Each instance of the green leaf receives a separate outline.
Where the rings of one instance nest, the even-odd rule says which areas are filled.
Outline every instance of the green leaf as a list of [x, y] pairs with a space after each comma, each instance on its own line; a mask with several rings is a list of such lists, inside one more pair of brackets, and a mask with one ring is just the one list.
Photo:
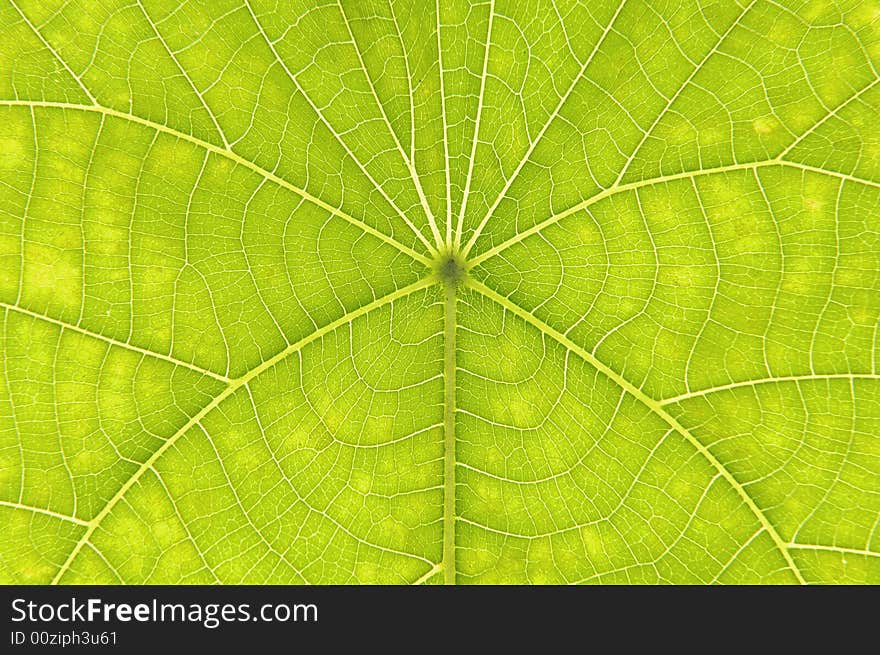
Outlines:
[[1, 0], [0, 64], [0, 581], [23, 583], [571, 583], [880, 583], [880, 5], [875, 0], [608, 2], [561, 0], [272, 2], [265, 0], [115, 1]]

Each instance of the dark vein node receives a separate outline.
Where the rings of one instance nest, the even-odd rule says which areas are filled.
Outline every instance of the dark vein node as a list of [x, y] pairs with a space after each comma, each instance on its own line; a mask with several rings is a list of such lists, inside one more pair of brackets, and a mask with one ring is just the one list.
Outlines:
[[439, 255], [434, 264], [434, 272], [438, 279], [446, 286], [456, 287], [465, 281], [467, 274], [467, 266], [463, 259], [456, 253], [445, 252]]

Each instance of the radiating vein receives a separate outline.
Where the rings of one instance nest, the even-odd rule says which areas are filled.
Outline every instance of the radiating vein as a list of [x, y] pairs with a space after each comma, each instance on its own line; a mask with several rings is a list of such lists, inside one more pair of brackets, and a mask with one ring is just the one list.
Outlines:
[[606, 26], [590, 54], [586, 59], [566, 91], [561, 97], [557, 104], [531, 143], [509, 178], [477, 226], [468, 242], [462, 250], [462, 256], [466, 257], [482, 233], [486, 225], [530, 158], [536, 147], [542, 140], [544, 135], [556, 118], [604, 42], [614, 25], [618, 17], [626, 4], [626, 0], [622, 0]]
[[406, 246], [384, 233], [313, 195], [271, 172], [229, 150], [223, 148], [194, 136], [135, 115], [100, 106], [81, 105], [61, 102], [14, 100], [0, 100], [0, 106], [40, 107], [100, 113], [136, 123], [186, 141], [237, 163], [280, 186], [293, 192], [302, 198], [335, 216], [348, 222], [369, 234], [378, 238], [414, 259], [427, 265], [431, 263], [430, 259]]
[[801, 163], [775, 159], [726, 165], [712, 168], [683, 172], [641, 180], [608, 188], [574, 205], [539, 222], [497, 245], [470, 259], [468, 264], [473, 267], [497, 255], [501, 252], [533, 235], [541, 232], [548, 227], [611, 196], [645, 187], [658, 185], [678, 180], [690, 179], [723, 173], [772, 167], [791, 168], [834, 177], [842, 180], [880, 189], [880, 182], [862, 178], [839, 172]]
[[484, 295], [576, 354], [625, 390], [673, 428], [681, 435], [709, 462], [737, 493], [768, 533], [788, 566], [800, 584], [806, 584], [785, 543], [775, 528], [738, 480], [730, 472], [712, 453], [707, 447], [657, 402], [593, 355], [570, 339], [513, 302], [480, 282], [473, 281], [469, 284], [473, 289]]
[[89, 527], [51, 581], [56, 585], [70, 568], [84, 544], [88, 543], [93, 533], [115, 506], [148, 470], [152, 470], [158, 460], [184, 435], [192, 428], [200, 424], [206, 416], [234, 393], [256, 377], [314, 341], [344, 325], [376, 309], [386, 305], [428, 286], [431, 281], [426, 279], [407, 286], [352, 311], [319, 329], [286, 348], [240, 377], [234, 380], [220, 393], [195, 414], [151, 455], [124, 484], [89, 523]]
[[449, 155], [447, 118], [442, 47], [440, 9], [440, 0], [435, 0], [437, 46], [439, 86], [441, 105], [441, 115], [443, 135], [444, 164], [446, 205], [446, 247], [451, 249], [453, 241], [451, 182], [451, 175]]
[[490, 0], [486, 42], [477, 108], [470, 155], [468, 161], [468, 168], [457, 223], [454, 245], [454, 249], [459, 249], [464, 229], [464, 218], [467, 208], [475, 161], [481, 123], [483, 106], [485, 99], [485, 88], [488, 75], [488, 66], [492, 34], [492, 29], [495, 12], [495, 0]]
[[[435, 239], [437, 249], [442, 248], [443, 242], [434, 216], [429, 206], [420, 180], [413, 161], [403, 148], [397, 135], [377, 94], [375, 86], [364, 61], [362, 54], [348, 19], [342, 1], [336, 0], [355, 52], [373, 98], [388, 129], [396, 148], [408, 170], [432, 233]], [[409, 97], [411, 107], [413, 103], [412, 91], [410, 87]], [[403, 54], [405, 61], [407, 56], [404, 49]], [[395, 27], [397, 24], [394, 17]], [[406, 66], [408, 71], [408, 62]]]
[[398, 214], [411, 230], [416, 237], [427, 249], [429, 253], [434, 253], [434, 248], [421, 231], [388, 195], [383, 186], [377, 182], [351, 150], [345, 142], [332, 126], [319, 108], [305, 91], [297, 78], [290, 70], [277, 51], [274, 44], [269, 38], [253, 10], [248, 0], [244, 0], [247, 10], [257, 29], [272, 52], [277, 61], [293, 84], [309, 105], [320, 121], [343, 148], [346, 153], [381, 195]]

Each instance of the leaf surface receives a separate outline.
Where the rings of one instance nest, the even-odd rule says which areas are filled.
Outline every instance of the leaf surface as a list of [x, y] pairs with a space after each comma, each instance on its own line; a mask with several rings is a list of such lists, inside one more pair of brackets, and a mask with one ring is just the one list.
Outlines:
[[271, 2], [260, 0], [110, 2], [1, 0], [0, 62], [0, 581], [21, 583], [879, 583], [880, 569], [880, 7], [875, 1], [583, 2], [560, 0]]

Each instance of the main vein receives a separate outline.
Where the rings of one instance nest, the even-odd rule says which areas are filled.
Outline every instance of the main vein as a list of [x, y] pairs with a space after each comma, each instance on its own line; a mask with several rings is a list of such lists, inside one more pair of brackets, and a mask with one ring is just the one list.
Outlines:
[[447, 284], [445, 291], [444, 314], [444, 498], [444, 530], [443, 557], [444, 583], [455, 584], [456, 580], [455, 560], [456, 488], [456, 435], [455, 431], [456, 397], [456, 291], [454, 284]]

